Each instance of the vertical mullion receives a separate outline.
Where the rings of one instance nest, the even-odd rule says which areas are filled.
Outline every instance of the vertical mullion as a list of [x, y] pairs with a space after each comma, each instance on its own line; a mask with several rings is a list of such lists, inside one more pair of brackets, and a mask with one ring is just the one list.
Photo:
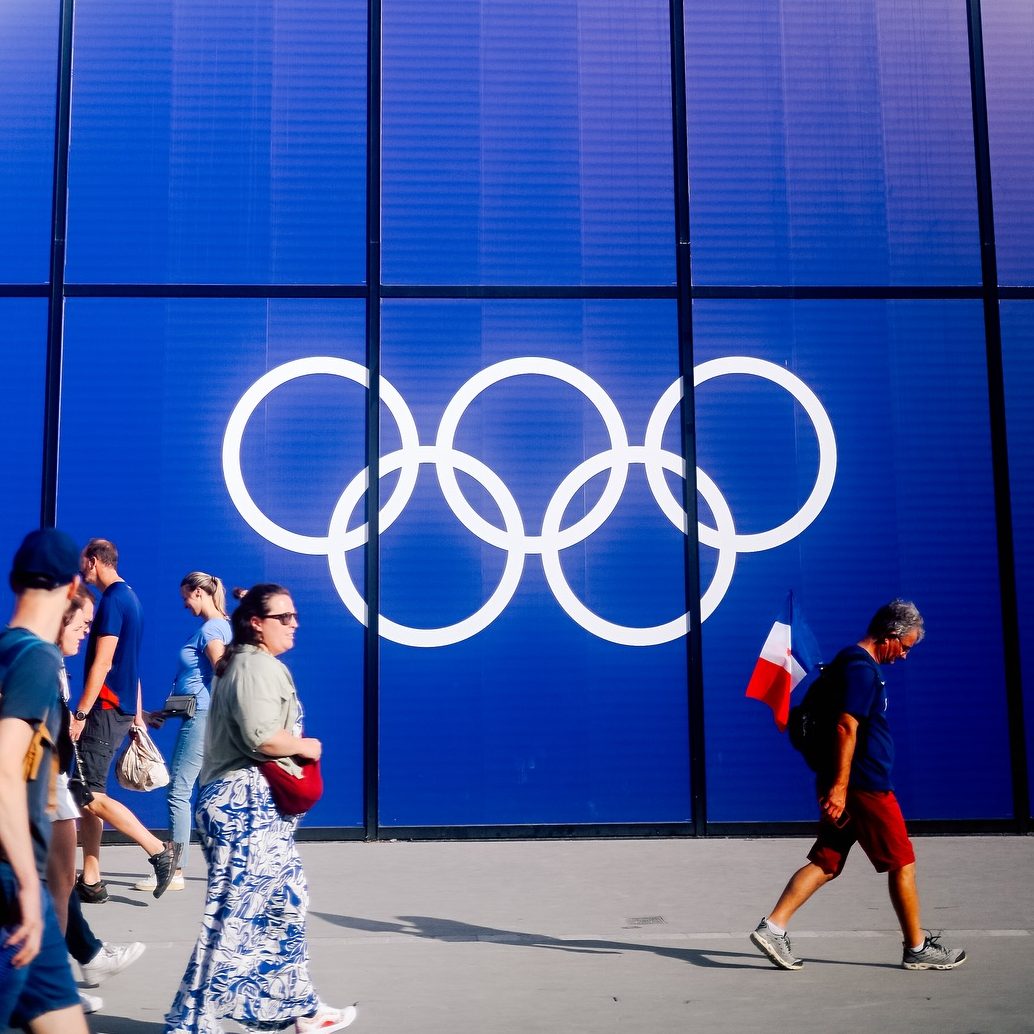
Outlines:
[[64, 308], [64, 274], [66, 246], [68, 156], [70, 121], [73, 20], [74, 16], [73, 0], [62, 0], [60, 16], [51, 232], [44, 402], [40, 526], [53, 526], [56, 521], [59, 450]]
[[671, 107], [673, 139], [674, 205], [676, 239], [676, 294], [679, 365], [684, 398], [680, 408], [682, 453], [685, 470], [683, 504], [687, 517], [685, 541], [685, 586], [689, 626], [687, 638], [688, 740], [691, 786], [692, 822], [696, 836], [706, 835], [707, 813], [702, 644], [700, 609], [700, 580], [696, 470], [695, 402], [693, 380], [694, 357], [692, 315], [688, 137], [683, 0], [670, 0]]
[[1031, 807], [1029, 790], [1022, 687], [1020, 637], [1015, 578], [1015, 562], [1005, 403], [1005, 393], [987, 103], [980, 0], [967, 0], [968, 32], [982, 283], [982, 298], [986, 348], [990, 434], [995, 503], [1003, 644], [1005, 657], [1006, 700], [1008, 716], [1014, 809], [1018, 832], [1025, 833], [1030, 829]]
[[381, 303], [381, 171], [380, 152], [381, 128], [381, 0], [369, 0], [367, 39], [367, 138], [366, 362], [369, 378], [367, 397], [365, 453], [368, 480], [366, 498], [366, 518], [368, 533], [365, 554], [365, 592], [367, 611], [364, 647], [364, 822], [366, 839], [373, 840], [379, 838], [379, 716], [380, 712], [379, 619], [380, 554], [379, 517], [380, 436], [379, 432]]

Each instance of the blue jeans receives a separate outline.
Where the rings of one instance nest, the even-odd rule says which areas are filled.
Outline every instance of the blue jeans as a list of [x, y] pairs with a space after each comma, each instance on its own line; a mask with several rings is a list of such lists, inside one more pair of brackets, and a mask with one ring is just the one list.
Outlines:
[[200, 711], [192, 718], [184, 720], [176, 741], [170, 765], [170, 783], [168, 793], [169, 821], [172, 841], [182, 847], [178, 866], [186, 871], [192, 826], [191, 796], [202, 765], [207, 711]]
[[97, 955], [103, 945], [90, 928], [82, 913], [80, 899], [74, 886], [69, 896], [65, 940], [68, 953], [81, 965], [91, 962]]

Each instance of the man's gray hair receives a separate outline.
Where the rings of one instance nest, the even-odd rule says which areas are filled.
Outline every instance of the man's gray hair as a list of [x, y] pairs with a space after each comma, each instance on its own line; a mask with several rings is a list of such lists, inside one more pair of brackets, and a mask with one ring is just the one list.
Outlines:
[[900, 599], [896, 599], [881, 607], [875, 614], [869, 624], [867, 634], [878, 641], [893, 638], [899, 638], [912, 631], [918, 632], [916, 642], [921, 641], [925, 635], [924, 621], [917, 607], [913, 602]]

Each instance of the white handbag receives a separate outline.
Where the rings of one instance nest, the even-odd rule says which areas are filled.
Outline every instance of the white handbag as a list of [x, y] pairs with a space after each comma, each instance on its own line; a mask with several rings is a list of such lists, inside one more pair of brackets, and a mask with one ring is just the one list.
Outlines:
[[129, 741], [118, 759], [116, 766], [116, 773], [119, 784], [127, 790], [147, 791], [165, 786], [170, 782], [170, 775], [164, 759], [145, 728], [134, 726], [129, 731]]
[[119, 784], [127, 790], [148, 791], [168, 785], [170, 781], [170, 775], [164, 759], [142, 723], [142, 698], [140, 686], [138, 682], [136, 722], [129, 730], [129, 740], [116, 763], [116, 774]]

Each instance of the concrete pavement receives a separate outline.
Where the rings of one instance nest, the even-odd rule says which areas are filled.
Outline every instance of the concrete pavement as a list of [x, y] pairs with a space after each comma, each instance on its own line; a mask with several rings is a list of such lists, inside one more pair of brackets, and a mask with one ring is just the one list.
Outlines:
[[[768, 1029], [798, 1033], [932, 1031], [942, 1034], [1007, 1034], [1034, 1030], [1034, 839], [1005, 837], [917, 839], [924, 923], [969, 952], [967, 964], [951, 972], [910, 972], [900, 969], [901, 943], [885, 886], [859, 851], [840, 880], [821, 891], [798, 916], [789, 934], [806, 965], [798, 972], [777, 971], [748, 941], [748, 933], [773, 903], [789, 874], [802, 863], [809, 840], [627, 840], [452, 843], [301, 844], [311, 894], [310, 935], [313, 974], [322, 998], [338, 1006], [359, 1000], [358, 1034], [473, 1034], [531, 1032], [546, 1034], [664, 1034], [677, 1031], [744, 1032]], [[158, 900], [130, 888], [146, 867], [138, 848], [106, 845], [102, 858], [112, 900], [84, 909], [89, 921], [104, 940], [144, 940], [149, 949], [139, 963], [99, 988], [106, 1008], [91, 1019], [91, 1031], [109, 1034], [158, 1034], [198, 928], [204, 894], [200, 850], [194, 852], [186, 889]]]

